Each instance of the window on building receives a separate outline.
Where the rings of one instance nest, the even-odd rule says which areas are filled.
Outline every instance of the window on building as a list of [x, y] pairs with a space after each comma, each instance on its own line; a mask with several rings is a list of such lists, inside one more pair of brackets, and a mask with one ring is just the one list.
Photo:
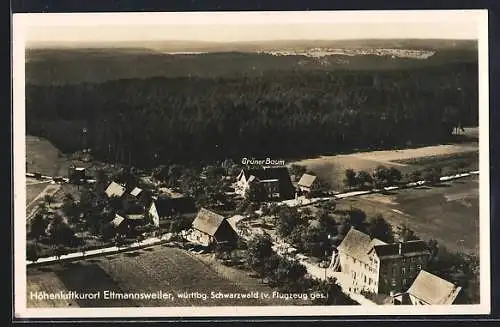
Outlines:
[[422, 267], [419, 263], [417, 266], [417, 270], [421, 270], [422, 268]]
[[395, 264], [392, 268], [392, 275], [396, 275], [397, 273], [397, 267]]
[[364, 283], [368, 282], [367, 281], [367, 278], [365, 274], [364, 279]]
[[368, 284], [371, 285], [372, 283], [372, 278], [369, 278], [368, 280]]
[[407, 284], [407, 279], [403, 279], [402, 284], [403, 282], [403, 286], [406, 286]]
[[406, 273], [406, 269], [404, 266], [402, 269], [402, 274], [405, 275]]
[[394, 288], [396, 285], [396, 279], [392, 279], [391, 284]]

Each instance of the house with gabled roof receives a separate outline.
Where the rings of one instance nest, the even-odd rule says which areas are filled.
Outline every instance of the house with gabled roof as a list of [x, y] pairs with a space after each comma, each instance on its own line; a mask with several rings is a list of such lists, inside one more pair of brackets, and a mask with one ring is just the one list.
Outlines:
[[411, 284], [422, 269], [426, 266], [430, 253], [425, 242], [420, 240], [393, 243], [389, 244], [365, 234], [358, 230], [351, 228], [337, 249], [339, 254], [340, 265], [340, 269], [343, 273], [347, 274], [352, 282], [350, 289], [351, 292], [359, 292], [364, 291], [377, 294], [380, 293], [384, 294], [399, 293], [407, 289]]
[[114, 197], [121, 198], [126, 192], [126, 187], [117, 183], [113, 181], [108, 185], [108, 186], [105, 191], [105, 193], [109, 199], [110, 198]]
[[407, 291], [405, 292], [394, 295], [394, 304], [425, 305], [451, 305], [455, 303], [459, 297], [462, 288], [433, 274], [424, 270], [421, 270]]
[[302, 176], [297, 184], [298, 188], [303, 192], [308, 194], [317, 192], [321, 191], [321, 185], [318, 177], [314, 175], [305, 173]]
[[235, 188], [235, 193], [245, 197], [249, 188], [252, 183], [258, 183], [263, 186], [269, 199], [284, 200], [293, 199], [295, 196], [295, 189], [293, 185], [287, 167], [260, 167], [258, 168], [244, 168], [237, 177]]
[[159, 227], [163, 221], [164, 221], [179, 215], [186, 216], [194, 216], [197, 212], [195, 201], [192, 197], [183, 196], [172, 197], [165, 195], [154, 198], [150, 205], [149, 204], [148, 213], [151, 217], [155, 226]]
[[130, 195], [134, 197], [135, 198], [139, 198], [140, 196], [143, 192], [143, 190], [142, 189], [138, 187], [134, 187], [130, 192]]
[[225, 217], [209, 210], [202, 208], [198, 213], [192, 224], [192, 231], [191, 235], [200, 243], [207, 246], [218, 244], [234, 245], [238, 239], [238, 235], [232, 226]]

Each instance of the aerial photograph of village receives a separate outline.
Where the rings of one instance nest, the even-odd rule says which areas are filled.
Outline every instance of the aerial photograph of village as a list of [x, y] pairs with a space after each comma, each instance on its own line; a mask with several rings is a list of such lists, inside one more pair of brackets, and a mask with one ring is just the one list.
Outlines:
[[174, 28], [170, 26], [101, 27], [96, 25], [38, 28], [27, 38], [25, 51], [26, 197], [26, 299], [28, 308], [244, 306], [433, 305], [478, 304], [480, 300], [478, 35], [440, 33], [436, 26], [431, 33], [403, 35], [390, 26], [386, 37], [377, 37], [374, 27], [366, 26], [366, 34], [349, 33], [349, 27], [308, 29], [255, 26], [250, 28], [201, 25]]

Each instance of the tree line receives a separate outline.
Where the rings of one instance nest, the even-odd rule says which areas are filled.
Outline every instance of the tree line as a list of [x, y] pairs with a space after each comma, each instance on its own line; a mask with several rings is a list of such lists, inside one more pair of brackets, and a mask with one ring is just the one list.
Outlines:
[[133, 79], [59, 86], [26, 85], [27, 133], [45, 137], [66, 153], [90, 147], [94, 155], [105, 161], [127, 163], [140, 167], [153, 167], [174, 162], [196, 162], [231, 158], [239, 161], [242, 156], [267, 156], [292, 158], [371, 147], [388, 147], [410, 144], [435, 143], [449, 140], [455, 126], [477, 125], [477, 64], [457, 63], [447, 65], [417, 69], [382, 71], [287, 71], [265, 72], [258, 76], [219, 77], [215, 78], [192, 77]]

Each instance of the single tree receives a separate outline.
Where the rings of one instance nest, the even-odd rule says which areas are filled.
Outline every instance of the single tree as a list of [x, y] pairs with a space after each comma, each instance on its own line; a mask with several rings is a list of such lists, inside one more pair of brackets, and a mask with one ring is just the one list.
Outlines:
[[298, 213], [296, 208], [282, 207], [278, 215], [277, 227], [277, 231], [280, 236], [285, 237], [291, 234], [292, 231], [301, 223], [300, 214]]
[[390, 184], [400, 183], [398, 182], [400, 182], [402, 178], [402, 174], [401, 171], [393, 167], [391, 167], [390, 169], [389, 167], [388, 175], [390, 179]]
[[387, 243], [391, 243], [395, 240], [392, 231], [392, 227], [385, 220], [382, 215], [379, 214], [369, 220], [367, 230], [368, 234], [373, 238], [379, 239]]
[[301, 284], [300, 282], [304, 277], [306, 275], [307, 271], [306, 267], [296, 260], [288, 259], [284, 257], [280, 257], [279, 261], [278, 266], [274, 271], [273, 275], [273, 279], [275, 283], [282, 291], [291, 292], [299, 292]]
[[52, 195], [46, 194], [44, 197], [44, 201], [46, 202], [49, 207], [54, 203], [55, 199], [56, 198]]
[[422, 177], [424, 180], [425, 181], [432, 185], [435, 185], [439, 183], [440, 182], [441, 172], [441, 167], [433, 167], [435, 168], [430, 168], [425, 170], [422, 175]]
[[399, 235], [399, 239], [401, 242], [405, 242], [413, 240], [418, 240], [418, 238], [415, 233], [415, 232], [405, 225], [404, 225], [400, 228]]
[[384, 166], [379, 166], [374, 170], [373, 175], [373, 182], [374, 186], [376, 189], [380, 189], [389, 185], [391, 180], [390, 179], [389, 170]]
[[351, 208], [348, 212], [348, 221], [350, 225], [360, 231], [365, 231], [365, 226], [367, 217], [365, 212], [357, 208]]
[[369, 188], [372, 186], [373, 180], [372, 176], [367, 172], [362, 170], [356, 173], [356, 180], [358, 184], [357, 186], [362, 189]]
[[263, 278], [265, 271], [265, 262], [274, 252], [272, 249], [272, 242], [271, 238], [267, 235], [258, 235], [249, 240], [247, 243], [246, 261], [249, 267], [253, 269]]
[[40, 251], [39, 247], [37, 243], [30, 243], [32, 244], [28, 244], [26, 248], [26, 259], [32, 262], [36, 262], [38, 260], [39, 256], [39, 251]]
[[412, 172], [411, 172], [408, 177], [409, 181], [413, 183], [417, 182], [422, 180], [422, 172], [417, 170]]
[[44, 236], [46, 235], [46, 229], [48, 225], [47, 219], [44, 213], [37, 212], [34, 217], [30, 220], [29, 229], [30, 236], [34, 237], [35, 239], [39, 239]]
[[67, 224], [61, 216], [55, 213], [52, 217], [50, 222], [47, 228], [47, 233], [53, 245], [65, 245], [69, 246], [73, 245], [75, 240], [75, 236], [73, 231]]
[[350, 189], [351, 189], [357, 186], [358, 184], [356, 173], [353, 169], [347, 169], [345, 170], [345, 174], [344, 185], [345, 185]]
[[252, 182], [254, 183], [250, 183], [249, 188], [247, 189], [245, 197], [249, 199], [252, 202], [261, 203], [259, 202], [265, 201], [268, 196], [267, 192], [265, 188], [262, 184], [257, 182]]
[[289, 168], [290, 174], [294, 176], [295, 181], [298, 181], [307, 170], [308, 169], [304, 166], [296, 164], [292, 164]]
[[327, 232], [319, 226], [312, 225], [307, 228], [305, 233], [304, 233], [302, 238], [303, 242], [303, 246], [306, 252], [315, 257], [320, 258], [324, 256], [325, 252], [329, 252], [330, 248], [330, 245]]
[[331, 277], [326, 280], [319, 280], [317, 279], [313, 281], [312, 293], [316, 295], [314, 299], [313, 298], [313, 303], [317, 305], [353, 305], [357, 303], [344, 293], [343, 293], [342, 289], [338, 284], [336, 279]]

